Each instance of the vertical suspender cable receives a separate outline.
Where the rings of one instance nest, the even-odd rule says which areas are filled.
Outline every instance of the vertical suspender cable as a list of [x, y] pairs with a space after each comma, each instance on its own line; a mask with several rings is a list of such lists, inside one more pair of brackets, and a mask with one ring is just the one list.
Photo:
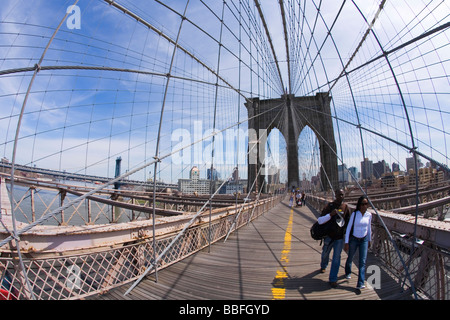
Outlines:
[[[386, 59], [390, 69], [395, 81], [402, 100], [408, 122], [411, 137], [413, 146], [411, 150], [414, 152], [414, 159], [416, 160], [415, 148], [414, 143], [411, 126], [408, 114], [401, 89], [399, 85], [392, 67], [386, 53], [384, 56]], [[413, 283], [410, 277], [407, 267], [399, 253], [396, 247], [397, 253], [398, 253], [406, 271], [406, 275], [409, 279], [415, 296], [417, 298]], [[418, 176], [416, 173], [416, 223], [417, 225], [418, 203]], [[377, 38], [372, 28], [373, 22], [369, 25], [368, 32], [371, 31], [374, 35], [382, 51], [385, 52], [383, 48]], [[377, 18], [384, 5], [384, 0], [381, 4], [375, 17], [375, 19]], [[351, 88], [347, 73], [345, 73], [346, 65], [341, 75], [345, 74], [351, 90]], [[362, 135], [361, 126], [359, 123], [359, 116], [358, 119], [358, 126], [357, 126], [360, 130], [360, 136], [362, 140]], [[363, 17], [367, 24], [367, 21], [361, 11], [359, 11]], [[415, 241], [416, 225], [415, 226], [414, 237], [413, 241]], [[417, 173], [417, 161], [415, 161], [415, 167]], [[354, 104], [356, 109], [356, 103], [353, 99]], [[363, 42], [365, 39], [365, 35], [362, 40]], [[331, 36], [330, 31], [327, 34]], [[383, 225], [385, 223], [380, 219]], [[396, 246], [393, 240], [394, 248]], [[391, 241], [392, 239], [388, 231]], [[359, 9], [355, 3], [356, 8]], [[363, 147], [363, 154], [364, 152], [364, 145]], [[414, 242], [413, 244], [413, 250], [414, 248]], [[352, 99], [353, 97], [353, 92], [352, 94]], [[384, 226], [386, 230], [388, 229]], [[333, 41], [334, 44], [333, 38], [331, 37]]]
[[[283, 80], [278, 60], [274, 47], [265, 18], [260, 5], [259, 0], [254, 0], [254, 3], [257, 9], [261, 19], [267, 38], [268, 41], [271, 49], [278, 73], [281, 88], [281, 92], [283, 92], [287, 94], [284, 87]], [[286, 48], [288, 48], [287, 41], [286, 43]], [[283, 15], [283, 21], [284, 19], [284, 13]], [[289, 64], [289, 60], [288, 58], [288, 62]]]
[[[354, 96], [352, 87], [346, 70], [357, 53], [362, 45], [365, 41], [380, 13], [384, 6], [385, 0], [383, 0], [380, 4], [378, 9], [371, 23], [362, 38], [354, 52], [350, 58], [347, 62], [345, 66], [344, 65], [342, 59], [332, 36], [331, 38], [338, 54], [340, 61], [343, 66], [343, 70], [342, 70], [340, 75], [334, 82], [330, 87], [328, 91], [331, 92], [331, 91], [339, 79], [344, 75], [345, 75], [347, 83], [348, 83], [350, 92], [355, 110], [355, 112], [357, 119], [358, 126], [361, 142], [362, 151], [363, 159], [365, 159], [365, 151], [363, 138], [360, 120], [359, 114]], [[366, 177], [367, 175], [367, 165], [364, 166], [365, 172]], [[365, 193], [367, 193], [367, 182], [365, 185]]]
[[[409, 269], [399, 251], [398, 247], [391, 234], [380, 215], [379, 215], [377, 210], [370, 199], [369, 197], [368, 199], [370, 204], [379, 218], [380, 221], [387, 234], [389, 239], [393, 245], [405, 270], [407, 276], [412, 286], [412, 289], [414, 294], [417, 300], [417, 295], [415, 290], [414, 285], [410, 276]], [[367, 195], [364, 190], [358, 182], [356, 178], [349, 170], [349, 172], [355, 181], [362, 192]], [[340, 161], [344, 161], [343, 160], [339, 158], [338, 154], [329, 146], [328, 146]], [[319, 137], [323, 139], [322, 135]]]
[[[402, 104], [404, 110], [410, 133], [411, 143], [412, 146], [410, 150], [413, 154], [414, 160], [415, 180], [416, 192], [416, 201], [415, 216], [414, 235], [412, 241], [412, 253], [414, 250], [416, 238], [417, 226], [418, 213], [419, 197], [418, 173], [417, 158], [416, 149], [409, 113], [407, 109], [402, 90], [401, 89], [397, 78], [389, 59], [388, 55], [384, 49], [373, 28], [370, 29], [374, 37], [384, 56], [387, 64], [390, 70], [398, 91]], [[418, 297], [412, 280], [410, 277], [409, 272], [407, 272], [407, 276], [409, 280], [416, 300]], [[367, 20], [356, 4], [355, 5], [367, 24]], [[408, 268], [405, 269], [408, 270]]]
[[[238, 122], [236, 142], [236, 166], [232, 176], [235, 180], [235, 212], [237, 212], [238, 198], [239, 192], [238, 194], [239, 178], [239, 151], [240, 127], [239, 123], [240, 123], [241, 96], [239, 94], [238, 99], [238, 103], [237, 107], [238, 111], [238, 117], [237, 122]], [[241, 89], [241, 79], [242, 57], [242, 14], [241, 10], [242, 10], [241, 6], [243, 5], [239, 1], [239, 10], [238, 8], [239, 14], [239, 52], [238, 54], [239, 58], [238, 65], [238, 86], [239, 92]]]
[[[29, 84], [21, 109], [18, 120], [14, 142], [13, 149], [11, 167], [11, 193], [13, 199], [14, 195], [14, 184], [15, 166], [17, 146], [20, 130], [22, 120], [25, 109], [32, 86], [37, 75], [40, 70], [41, 65], [48, 49], [53, 41], [57, 33], [66, 19], [68, 15], [67, 9], [66, 13], [53, 33], [44, 50], [38, 62], [35, 66], [34, 72]], [[16, 244], [20, 267], [24, 276], [27, 287], [30, 293], [31, 297], [34, 301], [35, 297], [24, 266], [22, 257], [21, 255], [19, 239], [17, 232], [15, 216], [15, 203], [16, 202], [12, 201], [12, 220], [14, 237]], [[76, 0], [72, 6], [74, 6], [79, 2]]]
[[289, 90], [288, 94], [293, 94], [292, 89], [291, 68], [290, 62], [289, 43], [287, 32], [286, 20], [284, 8], [284, 4], [283, 0], [279, 0], [279, 4], [280, 8], [282, 21], [284, 34], [285, 41], [285, 45], [287, 64], [288, 80]]
[[[159, 125], [154, 159], [156, 160], [154, 164], [154, 170], [153, 193], [153, 209], [152, 216], [153, 224], [152, 228], [153, 234], [153, 250], [154, 262], [156, 259], [156, 233], [155, 229], [156, 209], [156, 190], [157, 168], [158, 162], [160, 162], [159, 157], [159, 147], [161, 135], [161, 131], [166, 99], [167, 97], [168, 89], [170, 81], [172, 68], [174, 63], [176, 52], [178, 47], [178, 43], [186, 12], [190, 0], [187, 0], [183, 15], [181, 18], [180, 26], [179, 27], [177, 37], [173, 49], [171, 61], [167, 75], [167, 79], [165, 87], [164, 95], [162, 104], [161, 108]], [[157, 281], [157, 266], [155, 262], [155, 281]]]
[[[245, 198], [240, 210], [238, 210], [240, 211], [235, 213], [235, 216], [231, 225], [224, 240], [224, 243], [228, 238], [228, 237], [232, 231], [233, 228], [236, 224], [240, 215], [248, 200], [250, 200], [250, 195], [251, 194], [247, 193], [247, 197]], [[254, 186], [256, 185], [260, 175], [261, 175], [261, 171], [266, 165], [266, 157], [265, 157], [262, 164], [261, 165], [258, 170], [255, 177], [249, 190], [253, 190]], [[259, 136], [258, 139], [257, 143], [253, 144], [252, 148], [250, 149], [249, 149], [248, 153], [252, 152], [252, 151], [256, 146], [259, 150], [259, 145], [261, 142], [266, 143], [267, 141], [262, 137], [264, 136]], [[275, 119], [277, 119], [279, 113], [283, 112], [283, 109], [280, 108], [280, 110], [277, 115], [273, 118], [271, 124], [270, 122], [269, 127], [274, 123]], [[259, 195], [261, 192], [263, 188], [264, 183], [265, 179], [261, 185], [258, 191], [258, 195], [257, 197], [259, 200]], [[257, 115], [258, 118], [262, 115]], [[255, 200], [255, 207], [257, 202]]]
[[[333, 37], [331, 32], [336, 22], [342, 11], [346, 1], [344, 0], [341, 5], [339, 10], [330, 28], [329, 29], [325, 21], [325, 20], [320, 12], [320, 3], [318, 8], [316, 5], [317, 12], [316, 21], [319, 16], [322, 20], [327, 30], [327, 36], [323, 41], [320, 47], [317, 47], [317, 44], [313, 37], [313, 32], [311, 32], [311, 41], [313, 41], [317, 49], [317, 53], [312, 64], [311, 65], [308, 71], [311, 69], [315, 72], [315, 68], [313, 67], [314, 61], [318, 58], [322, 64], [322, 66], [325, 72], [325, 76], [327, 80], [327, 83], [329, 83], [328, 76], [321, 54], [320, 54], [323, 47], [327, 39], [329, 36], [336, 50], [342, 65], [342, 59]], [[337, 122], [337, 128], [341, 153], [341, 158], [343, 158], [342, 153], [342, 144], [340, 132], [339, 122]], [[325, 170], [322, 166], [321, 168], [325, 174], [329, 184], [332, 191], [333, 187]], [[356, 111], [356, 105], [353, 93], [349, 82], [350, 91]], [[330, 89], [328, 92], [332, 91]], [[333, 104], [334, 107], [334, 101]]]
[[[224, 0], [222, 7], [222, 13], [220, 21], [221, 22], [220, 27], [219, 43], [217, 65], [217, 73], [215, 87], [215, 99], [214, 103], [213, 124], [213, 133], [215, 133], [216, 125], [217, 107], [219, 80], [221, 54], [222, 41], [223, 25], [225, 6], [225, 0]], [[210, 252], [211, 242], [211, 230], [212, 208], [212, 200], [214, 179], [214, 153], [215, 135], [212, 136], [211, 155], [210, 180], [210, 190], [209, 213], [209, 222], [208, 249]]]

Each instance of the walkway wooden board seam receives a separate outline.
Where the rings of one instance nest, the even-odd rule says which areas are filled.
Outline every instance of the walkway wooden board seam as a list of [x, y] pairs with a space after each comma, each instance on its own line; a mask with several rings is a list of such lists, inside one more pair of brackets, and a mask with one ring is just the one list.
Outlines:
[[[177, 300], [218, 299], [222, 300], [273, 299], [272, 289], [280, 287], [283, 291], [285, 299], [400, 299], [405, 297], [396, 281], [384, 275], [382, 289], [375, 290], [369, 286], [359, 293], [355, 289], [358, 269], [353, 265], [351, 280], [344, 279], [343, 270], [346, 254], [342, 253], [341, 267], [338, 276], [338, 288], [331, 288], [328, 283], [329, 272], [320, 273], [319, 268], [321, 248], [318, 241], [311, 239], [308, 229], [316, 219], [317, 213], [307, 207], [295, 207], [291, 210], [285, 201], [248, 225], [232, 233], [226, 242], [220, 241], [212, 246], [210, 252], [205, 249], [165, 269], [158, 271], [158, 283], [152, 275], [142, 281], [126, 298], [122, 296], [131, 284], [114, 289], [98, 298], [103, 299], [162, 299]], [[286, 230], [292, 213], [292, 231], [288, 237], [290, 239], [288, 255], [281, 260]], [[369, 256], [368, 264], [378, 262], [374, 257]], [[277, 278], [277, 272], [283, 274], [282, 278]]]

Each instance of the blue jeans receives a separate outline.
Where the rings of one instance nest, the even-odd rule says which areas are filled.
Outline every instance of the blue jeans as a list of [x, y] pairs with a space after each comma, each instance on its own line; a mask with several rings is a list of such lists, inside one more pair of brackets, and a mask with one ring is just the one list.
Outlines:
[[357, 286], [360, 287], [364, 285], [365, 277], [366, 260], [367, 258], [368, 246], [369, 240], [367, 236], [363, 238], [357, 238], [353, 236], [350, 236], [349, 243], [349, 248], [348, 257], [346, 261], [345, 268], [345, 272], [348, 276], [351, 272], [352, 261], [357, 249], [359, 249], [359, 266], [358, 264], [359, 272]]
[[341, 255], [344, 239], [333, 240], [329, 237], [324, 238], [324, 243], [321, 258], [321, 269], [326, 269], [329, 261], [329, 256], [332, 248], [333, 250], [333, 254], [330, 272], [329, 277], [329, 282], [336, 282], [339, 269], [340, 265]]

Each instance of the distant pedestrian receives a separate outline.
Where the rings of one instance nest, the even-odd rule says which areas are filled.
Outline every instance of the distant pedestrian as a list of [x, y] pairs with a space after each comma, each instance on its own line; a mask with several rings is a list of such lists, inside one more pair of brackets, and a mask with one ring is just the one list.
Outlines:
[[357, 289], [361, 289], [365, 288], [364, 281], [365, 283], [365, 271], [368, 248], [370, 246], [371, 236], [371, 228], [372, 214], [366, 210], [370, 204], [366, 196], [361, 196], [358, 200], [356, 209], [352, 214], [350, 218], [345, 237], [344, 250], [349, 254], [345, 266], [346, 279], [350, 279], [352, 262], [352, 261], [357, 249], [359, 252], [359, 272], [357, 284]]
[[297, 191], [296, 194], [296, 204], [297, 206], [301, 206], [302, 205], [301, 200], [301, 195], [299, 191]]

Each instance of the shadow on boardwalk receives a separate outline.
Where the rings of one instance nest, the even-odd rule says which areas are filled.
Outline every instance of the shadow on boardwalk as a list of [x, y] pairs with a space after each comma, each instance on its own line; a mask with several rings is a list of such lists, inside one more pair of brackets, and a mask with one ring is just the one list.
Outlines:
[[[344, 266], [347, 255], [343, 252], [341, 258], [341, 266], [338, 276], [338, 288], [331, 288], [328, 282], [329, 272], [320, 273], [319, 268], [321, 249], [319, 242], [312, 239], [309, 234], [309, 230], [319, 213], [307, 206], [290, 208], [285, 200], [271, 210], [248, 225], [231, 234], [226, 242], [220, 241], [212, 246], [210, 252], [206, 249], [158, 272], [158, 282], [151, 276], [144, 280], [125, 297], [124, 292], [129, 288], [129, 284], [112, 290], [105, 294], [89, 298], [112, 300], [123, 299], [142, 300], [201, 300], [205, 299], [220, 300], [272, 300], [276, 299], [291, 300], [324, 300], [385, 300], [408, 299], [411, 295], [401, 290], [401, 286], [380, 267], [380, 289], [374, 289], [369, 285], [361, 291], [356, 290], [357, 266], [353, 266], [351, 279], [344, 279]], [[378, 265], [377, 259], [369, 253], [367, 266]]]

